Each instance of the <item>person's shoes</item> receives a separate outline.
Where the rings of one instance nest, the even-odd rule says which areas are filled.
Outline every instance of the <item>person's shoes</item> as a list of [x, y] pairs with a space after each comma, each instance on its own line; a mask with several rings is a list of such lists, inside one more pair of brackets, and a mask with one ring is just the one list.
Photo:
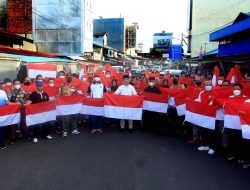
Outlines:
[[49, 135], [45, 137], [49, 140], [50, 140], [54, 138], [50, 135]]
[[247, 163], [244, 163], [242, 167], [245, 169], [249, 168], [250, 167], [250, 163], [246, 162]]
[[103, 133], [103, 129], [97, 129], [98, 132]]
[[67, 132], [63, 132], [63, 137], [67, 137], [68, 133], [67, 135]]
[[38, 143], [38, 139], [37, 138], [33, 138], [33, 143]]
[[0, 145], [1, 150], [3, 150], [7, 148], [5, 145]]
[[92, 134], [96, 132], [97, 130], [95, 129], [91, 129], [90, 133]]
[[231, 161], [235, 159], [235, 157], [233, 156], [228, 156], [226, 159], [229, 161]]
[[197, 148], [199, 149], [197, 150], [202, 151], [208, 151], [209, 150], [209, 146], [201, 146]]
[[134, 132], [133, 128], [129, 129], [128, 130], [129, 133], [134, 133]]
[[209, 149], [208, 154], [213, 155], [215, 152], [213, 149]]
[[76, 129], [72, 131], [73, 136], [74, 135], [77, 135], [81, 133]]
[[240, 159], [238, 161], [239, 164], [243, 164], [245, 161]]

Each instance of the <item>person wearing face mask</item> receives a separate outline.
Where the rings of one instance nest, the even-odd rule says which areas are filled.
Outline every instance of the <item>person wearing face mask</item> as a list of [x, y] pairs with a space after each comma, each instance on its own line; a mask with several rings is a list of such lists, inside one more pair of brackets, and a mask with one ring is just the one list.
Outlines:
[[7, 94], [8, 93], [9, 93], [12, 87], [12, 84], [11, 79], [7, 78], [6, 79], [5, 77], [4, 82], [6, 86], [5, 90]]
[[23, 84], [26, 86], [30, 86], [32, 83], [32, 81], [30, 77], [25, 77]]
[[63, 79], [65, 78], [65, 72], [63, 71], [59, 71], [58, 74], [58, 78]]
[[221, 74], [218, 78], [218, 86], [221, 87], [222, 87], [223, 82], [225, 79], [226, 78], [222, 75]]
[[[201, 140], [201, 146], [199, 147], [198, 148], [199, 151], [208, 151], [208, 154], [213, 155], [215, 152], [215, 141], [214, 139], [215, 135], [215, 131], [201, 127], [200, 126]], [[195, 101], [201, 102], [205, 104], [212, 105], [214, 97], [212, 91], [213, 89], [212, 82], [211, 80], [207, 80], [205, 83], [205, 91], [200, 92], [199, 96]]]
[[[94, 80], [91, 86], [90, 87], [89, 91], [91, 99], [92, 98], [102, 98], [104, 97], [104, 93], [107, 91], [105, 87], [101, 82], [100, 76], [99, 75], [95, 75]], [[100, 132], [101, 134], [103, 131], [103, 116], [91, 116], [91, 124], [92, 122], [91, 129], [90, 133]]]
[[[157, 132], [157, 131], [156, 127], [159, 128], [157, 127], [159, 126], [155, 126], [153, 121], [159, 120], [159, 113], [145, 110], [143, 113], [143, 121], [142, 130], [145, 132]], [[149, 81], [148, 84], [149, 84], [145, 89], [144, 87], [144, 92], [159, 94], [161, 93], [160, 89], [155, 85], [155, 78], [153, 77], [149, 77]]]
[[21, 105], [21, 118], [20, 129], [18, 129], [18, 125], [12, 125], [8, 128], [8, 132], [9, 142], [10, 144], [14, 144], [14, 142], [16, 139], [16, 131], [22, 131], [23, 136], [26, 136], [27, 134], [27, 129], [25, 125], [24, 118], [24, 107], [23, 105], [26, 104], [27, 100], [27, 93], [22, 89], [21, 88], [21, 84], [19, 80], [18, 79], [14, 79], [16, 80], [13, 80], [13, 86], [9, 94], [8, 93], [8, 98], [10, 102], [14, 103], [19, 104]]
[[[80, 134], [77, 127], [77, 115], [64, 115], [62, 119], [63, 137], [67, 137], [71, 125], [71, 132], [73, 135], [77, 135]], [[66, 76], [66, 83], [62, 84], [59, 89], [59, 96], [74, 96], [79, 95], [78, 90], [76, 86], [77, 85], [72, 82], [72, 75], [68, 73]]]
[[38, 74], [35, 79], [35, 81], [39, 81], [43, 82], [44, 80], [42, 75], [40, 74]]

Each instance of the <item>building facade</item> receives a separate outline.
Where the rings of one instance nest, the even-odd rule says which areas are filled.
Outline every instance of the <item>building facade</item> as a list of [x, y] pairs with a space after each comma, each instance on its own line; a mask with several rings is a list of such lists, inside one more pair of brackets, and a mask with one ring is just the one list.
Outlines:
[[190, 43], [191, 47], [191, 57], [198, 57], [201, 50], [204, 53], [212, 51], [218, 48], [218, 42], [209, 42], [209, 34], [215, 31], [225, 27], [233, 23], [234, 20], [241, 11], [245, 13], [250, 12], [250, 1], [242, 0], [189, 0], [189, 4], [191, 5], [190, 9], [189, 30]]
[[32, 13], [33, 23], [33, 39], [38, 51], [46, 53], [51, 53], [55, 54], [68, 56], [69, 55], [84, 55], [84, 52], [93, 52], [93, 21], [92, 0], [33, 0], [32, 5], [33, 15]]
[[108, 18], [106, 19], [103, 18], [99, 19], [94, 19], [94, 33], [107, 33], [108, 37], [108, 39], [107, 44], [112, 47], [121, 51], [122, 52], [124, 52], [125, 48], [125, 31], [124, 18]]

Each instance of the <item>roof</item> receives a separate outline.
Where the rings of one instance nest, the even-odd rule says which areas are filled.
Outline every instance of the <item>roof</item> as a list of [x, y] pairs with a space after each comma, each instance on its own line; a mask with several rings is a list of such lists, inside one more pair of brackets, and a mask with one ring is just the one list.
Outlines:
[[49, 57], [50, 58], [59, 58], [58, 56], [51, 54], [49, 54], [37, 52], [26, 50], [20, 49], [16, 49], [11, 47], [0, 45], [0, 53], [16, 54], [20, 55], [33, 56]]
[[17, 35], [8, 31], [4, 30], [1, 30], [0, 28], [0, 34], [1, 44], [7, 45], [8, 44], [12, 44], [23, 45], [23, 41], [26, 41], [30, 43], [33, 43], [33, 40], [23, 37], [19, 35]]
[[214, 49], [216, 50], [213, 50], [209, 52], [205, 53], [205, 56], [214, 55], [218, 54], [218, 49]]
[[[247, 14], [240, 13], [233, 24], [221, 29], [214, 32], [209, 35], [210, 41], [220, 41], [229, 37], [236, 34], [250, 30], [250, 17], [249, 13]], [[244, 20], [241, 20], [242, 19]]]
[[113, 50], [117, 52], [120, 52], [120, 50], [119, 50], [107, 45], [104, 46], [100, 43], [96, 41], [93, 41], [93, 45], [95, 45], [102, 48], [109, 49]]
[[93, 36], [105, 36], [106, 34], [109, 35], [105, 32], [101, 32], [99, 33], [94, 33]]
[[20, 55], [14, 54], [0, 53], [0, 56], [5, 57], [19, 58], [20, 59], [24, 62], [30, 63], [34, 63], [51, 62], [58, 62], [71, 63], [75, 63], [77, 62], [72, 60], [60, 58], [52, 58], [36, 56], [32, 56]]
[[155, 33], [154, 36], [172, 36], [174, 34], [172, 33]]

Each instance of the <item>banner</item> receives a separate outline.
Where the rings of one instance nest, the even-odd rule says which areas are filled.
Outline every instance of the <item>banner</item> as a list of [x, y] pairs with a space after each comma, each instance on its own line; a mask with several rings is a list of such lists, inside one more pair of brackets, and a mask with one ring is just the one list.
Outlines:
[[27, 69], [28, 67], [28, 76], [31, 78], [36, 78], [36, 76], [40, 74], [41, 75], [44, 77], [55, 78], [56, 78], [57, 72], [57, 66], [52, 64], [28, 64]]
[[81, 114], [97, 116], [104, 116], [104, 99], [102, 98], [84, 98], [83, 101], [83, 105], [81, 110]]
[[58, 96], [56, 100], [56, 113], [58, 116], [63, 115], [67, 115], [78, 114], [80, 113], [82, 109], [82, 105], [84, 97], [82, 96]]
[[104, 111], [105, 117], [110, 118], [120, 119], [133, 120], [141, 120], [142, 116], [143, 102], [144, 98], [139, 96], [129, 96], [110, 94], [106, 94], [104, 100]]
[[240, 118], [241, 125], [242, 131], [242, 138], [247, 139], [249, 139], [250, 141], [250, 112], [246, 113], [241, 113], [239, 114]]
[[216, 106], [205, 104], [201, 102], [198, 102], [187, 100], [186, 105], [186, 111], [185, 120], [196, 125], [209, 129], [215, 130], [216, 111]]
[[144, 98], [143, 105], [143, 109], [149, 111], [163, 113], [167, 113], [168, 107], [168, 95], [166, 94], [162, 94], [150, 93], [144, 92], [143, 94]]
[[18, 124], [20, 121], [20, 105], [8, 105], [6, 106], [0, 106], [0, 127], [11, 125]]
[[55, 121], [56, 119], [56, 108], [55, 101], [48, 101], [48, 102], [33, 104], [25, 105], [26, 121], [26, 125], [29, 126], [45, 123], [49, 121]]

